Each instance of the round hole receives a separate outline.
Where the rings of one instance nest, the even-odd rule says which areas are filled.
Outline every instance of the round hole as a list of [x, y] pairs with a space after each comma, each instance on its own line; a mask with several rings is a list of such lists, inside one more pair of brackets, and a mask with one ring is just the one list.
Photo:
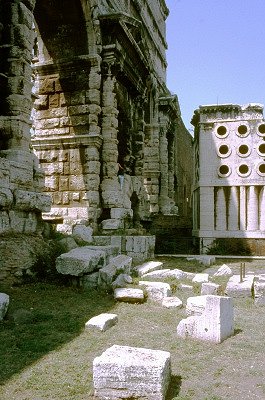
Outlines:
[[265, 134], [265, 124], [262, 124], [258, 127], [259, 133], [264, 134]]
[[248, 129], [246, 125], [240, 125], [238, 128], [238, 133], [241, 135], [245, 135], [247, 133]]
[[219, 168], [219, 173], [222, 175], [227, 175], [229, 172], [229, 167], [226, 165], [221, 165]]
[[249, 167], [245, 164], [243, 164], [239, 166], [239, 173], [243, 175], [247, 174], [249, 171]]
[[265, 164], [260, 164], [258, 168], [259, 173], [263, 175], [265, 175]]
[[222, 136], [226, 135], [227, 131], [227, 130], [225, 126], [219, 126], [217, 130], [217, 134], [220, 136]]
[[230, 148], [226, 145], [221, 145], [219, 148], [219, 153], [222, 155], [226, 155], [228, 153], [229, 149]]
[[246, 155], [249, 151], [249, 149], [247, 145], [241, 145], [238, 150], [239, 150], [239, 153], [243, 155]]
[[265, 155], [265, 143], [263, 143], [259, 145], [258, 150], [260, 154]]

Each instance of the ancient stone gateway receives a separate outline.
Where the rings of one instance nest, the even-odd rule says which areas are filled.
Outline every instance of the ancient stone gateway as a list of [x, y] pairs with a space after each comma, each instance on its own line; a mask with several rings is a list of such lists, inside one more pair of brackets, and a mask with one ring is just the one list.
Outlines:
[[99, 226], [108, 232], [126, 228], [138, 228], [143, 221], [149, 221], [151, 216], [160, 212], [172, 215], [182, 208], [183, 197], [179, 197], [176, 204], [176, 182], [185, 182], [185, 203], [190, 186], [192, 170], [179, 166], [181, 149], [186, 147], [185, 158], [188, 159], [191, 151], [191, 138], [182, 123], [177, 98], [171, 95], [165, 84], [166, 60], [165, 21], [169, 13], [164, 0], [147, 1], [65, 0], [62, 5], [55, 0], [0, 0], [0, 179], [0, 233], [11, 232], [37, 232], [40, 228], [41, 212], [48, 219], [56, 222], [59, 230], [69, 232], [77, 221], [84, 221], [95, 229]]

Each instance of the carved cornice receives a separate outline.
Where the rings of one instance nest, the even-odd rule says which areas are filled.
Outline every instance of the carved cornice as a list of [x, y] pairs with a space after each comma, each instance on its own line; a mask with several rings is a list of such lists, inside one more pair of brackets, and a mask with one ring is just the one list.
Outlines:
[[31, 142], [33, 147], [36, 151], [41, 150], [61, 149], [65, 149], [83, 147], [96, 147], [98, 150], [101, 146], [103, 141], [102, 136], [96, 135], [86, 134], [88, 135], [66, 136], [62, 136], [54, 138], [34, 139], [33, 138]]

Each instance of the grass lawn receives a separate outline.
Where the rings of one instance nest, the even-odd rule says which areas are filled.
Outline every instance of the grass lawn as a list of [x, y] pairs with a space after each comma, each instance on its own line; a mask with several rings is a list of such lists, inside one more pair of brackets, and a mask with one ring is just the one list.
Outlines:
[[[179, 321], [185, 317], [185, 308], [178, 310], [164, 308], [160, 305], [148, 302], [136, 305], [114, 302], [112, 295], [98, 291], [86, 292], [77, 288], [49, 283], [31, 283], [16, 287], [0, 286], [0, 291], [10, 295], [10, 304], [8, 316], [0, 325], [0, 400], [60, 400], [93, 400], [92, 365], [93, 359], [114, 344], [165, 350], [171, 352], [172, 368], [172, 383], [166, 400], [230, 400], [265, 399], [265, 308], [255, 306], [252, 299], [234, 299], [235, 335], [220, 344], [214, 344], [176, 337], [176, 328]], [[117, 313], [119, 323], [104, 333], [83, 330], [86, 320], [103, 312]], [[165, 259], [164, 267], [173, 267], [191, 271], [203, 269], [198, 264], [181, 259]], [[261, 264], [246, 262], [247, 271], [265, 271]], [[230, 263], [223, 260], [219, 264], [226, 263], [237, 271], [240, 262]], [[185, 301], [188, 295], [180, 292], [176, 284], [176, 295]]]

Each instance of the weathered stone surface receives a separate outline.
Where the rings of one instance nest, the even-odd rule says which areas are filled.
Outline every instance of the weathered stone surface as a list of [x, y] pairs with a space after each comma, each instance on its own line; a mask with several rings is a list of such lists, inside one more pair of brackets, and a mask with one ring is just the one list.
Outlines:
[[186, 277], [186, 273], [184, 271], [177, 269], [159, 269], [161, 270], [156, 270], [142, 275], [143, 278], [154, 278], [164, 280], [162, 279], [170, 278], [174, 278], [178, 280], [187, 278]]
[[116, 276], [121, 273], [125, 273], [129, 274], [131, 269], [132, 258], [124, 255], [119, 255], [113, 258], [112, 258], [108, 265], [100, 269], [99, 274], [99, 279], [98, 283], [100, 287], [104, 287], [106, 288], [111, 287], [111, 285]]
[[192, 285], [182, 284], [180, 284], [178, 288], [182, 291], [185, 292], [193, 292], [194, 289]]
[[8, 309], [9, 303], [9, 295], [8, 295], [4, 293], [0, 293], [0, 320], [1, 322], [4, 318]]
[[228, 296], [233, 297], [252, 297], [253, 291], [254, 280], [254, 276], [252, 275], [246, 275], [244, 279], [243, 277], [243, 282], [240, 282], [240, 275], [233, 275], [229, 280], [226, 287], [225, 292]]
[[132, 277], [130, 275], [126, 274], [119, 274], [116, 279], [112, 282], [112, 287], [113, 289], [126, 287], [128, 285], [126, 284], [131, 284], [133, 281]]
[[206, 296], [205, 310], [201, 316], [191, 316], [179, 322], [177, 329], [177, 334], [184, 338], [190, 337], [201, 340], [216, 343], [220, 343], [234, 333], [234, 325], [233, 302], [231, 298], [220, 296]]
[[83, 275], [80, 280], [80, 282], [81, 286], [85, 289], [94, 289], [98, 287], [99, 271], [84, 275]]
[[167, 297], [163, 298], [162, 302], [162, 306], [166, 307], [167, 308], [182, 308], [183, 306], [183, 302], [177, 297], [173, 296], [171, 297]]
[[162, 262], [150, 261], [136, 267], [135, 266], [136, 273], [137, 271], [138, 276], [142, 277], [143, 275], [152, 271], [157, 270], [162, 267], [163, 263]]
[[192, 280], [193, 283], [199, 283], [208, 282], [209, 278], [209, 274], [205, 273], [197, 273]]
[[114, 291], [114, 297], [116, 300], [131, 303], [140, 303], [144, 302], [145, 298], [143, 290], [135, 288], [116, 288]]
[[56, 268], [59, 273], [72, 275], [73, 276], [81, 276], [88, 273], [92, 272], [104, 266], [106, 258], [105, 252], [102, 250], [92, 250], [88, 247], [81, 247], [71, 250], [70, 252], [62, 254], [56, 259]]
[[162, 301], [165, 297], [169, 297], [171, 296], [171, 292], [170, 285], [167, 283], [159, 282], [139, 281], [139, 286], [144, 288], [148, 294], [148, 298], [156, 302], [162, 302]]
[[203, 282], [201, 286], [201, 295], [220, 295], [221, 293], [221, 285], [211, 282]]
[[59, 245], [60, 245], [68, 252], [78, 247], [78, 246], [76, 242], [73, 237], [66, 237], [58, 241]]
[[119, 399], [133, 399], [164, 400], [169, 385], [171, 373], [171, 366], [170, 353], [163, 351], [114, 345], [106, 350], [101, 356], [95, 358], [93, 362], [93, 380], [95, 391], [95, 395], [100, 399], [118, 400]]
[[265, 282], [264, 277], [262, 278], [254, 281], [254, 294], [255, 304], [260, 305], [265, 305]]
[[118, 316], [115, 314], [103, 313], [99, 315], [92, 318], [88, 321], [86, 322], [85, 327], [86, 330], [92, 329], [96, 329], [102, 332], [106, 331], [107, 330], [116, 324], [117, 324], [118, 320]]
[[209, 255], [194, 255], [196, 256], [187, 257], [188, 262], [189, 261], [196, 260], [200, 262], [202, 264], [206, 266], [210, 266], [215, 264], [216, 260], [215, 261], [215, 256]]
[[230, 267], [225, 264], [223, 264], [214, 274], [214, 276], [219, 276], [232, 275], [233, 273]]
[[187, 299], [186, 310], [187, 315], [200, 315], [204, 312], [205, 308], [206, 300], [206, 295], [202, 296], [196, 296], [190, 297]]
[[79, 224], [81, 225], [78, 225], [74, 226], [73, 230], [72, 235], [76, 242], [80, 245], [88, 244], [93, 242], [93, 229], [90, 227], [83, 225]]

